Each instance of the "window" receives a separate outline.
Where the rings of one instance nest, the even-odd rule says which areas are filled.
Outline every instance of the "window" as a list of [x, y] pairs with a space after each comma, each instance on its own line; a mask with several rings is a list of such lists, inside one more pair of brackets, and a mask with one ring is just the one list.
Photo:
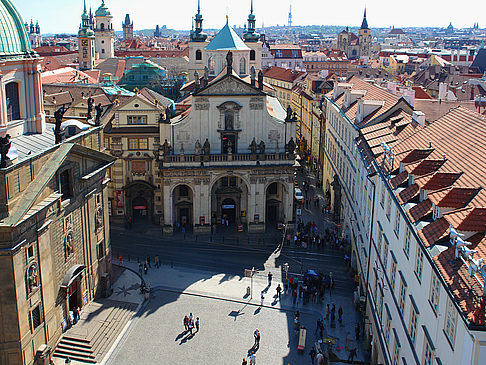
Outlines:
[[400, 349], [401, 347], [399, 339], [397, 334], [394, 329], [395, 340], [394, 343], [393, 357], [392, 360], [392, 365], [398, 365], [399, 363]]
[[278, 191], [277, 192], [278, 187], [277, 183], [273, 183], [269, 185], [268, 190], [267, 190], [269, 195], [277, 195]]
[[382, 225], [379, 225], [378, 230], [378, 234], [377, 251], [378, 255], [381, 255], [382, 244], [383, 240], [383, 232], [381, 226]]
[[444, 332], [452, 347], [453, 346], [454, 346], [457, 317], [457, 313], [454, 305], [450, 298], [449, 297], [447, 304], [447, 309], [444, 328]]
[[100, 260], [105, 256], [105, 247], [103, 239], [101, 242], [97, 244], [97, 259]]
[[200, 50], [196, 50], [195, 57], [196, 61], [201, 61], [202, 59], [202, 51]]
[[146, 138], [129, 138], [128, 141], [128, 149], [131, 150], [144, 150], [148, 149], [148, 139]]
[[432, 277], [432, 281], [431, 284], [429, 301], [435, 313], [437, 313], [439, 300], [439, 294], [440, 286], [439, 279], [433, 273]]
[[399, 310], [403, 316], [405, 304], [405, 299], [407, 287], [407, 285], [402, 275], [400, 275], [401, 279], [399, 297]]
[[255, 50], [250, 50], [250, 61], [255, 61], [256, 59], [256, 54]]
[[427, 336], [426, 335], [424, 340], [425, 342], [424, 353], [423, 358], [422, 365], [432, 365], [433, 363], [434, 351], [433, 347], [430, 342]]
[[70, 170], [68, 169], [67, 169], [60, 173], [59, 178], [59, 182], [60, 192], [62, 195], [61, 200], [65, 200], [70, 198], [72, 195], [71, 174]]
[[413, 344], [415, 345], [417, 327], [419, 314], [415, 307], [412, 304], [411, 309], [411, 313], [409, 327], [409, 335]]
[[380, 320], [380, 322], [382, 322], [383, 308], [383, 301], [384, 299], [383, 290], [380, 284], [379, 287], [379, 293], [378, 308], [378, 316]]
[[415, 266], [415, 273], [419, 281], [420, 283], [422, 278], [423, 260], [423, 251], [422, 251], [420, 246], [418, 244], [417, 246], [417, 250]]
[[19, 90], [18, 83], [14, 82], [10, 82], [5, 87], [6, 100], [7, 112], [7, 121], [18, 120], [20, 119], [20, 109], [19, 94]]
[[208, 66], [209, 74], [214, 75], [215, 71], [215, 62], [214, 57], [210, 57], [208, 60]]
[[391, 200], [392, 200], [391, 196], [389, 196], [387, 201], [386, 214], [387, 219], [390, 221], [391, 211]]
[[42, 321], [41, 318], [40, 305], [39, 303], [30, 313], [29, 322], [31, 325], [31, 331], [33, 332], [41, 325]]
[[400, 225], [400, 212], [398, 207], [397, 206], [396, 212], [395, 223], [394, 230], [395, 234], [398, 238], [399, 235]]
[[105, 53], [105, 49], [101, 49], [101, 53], [104, 54]]
[[384, 336], [386, 343], [389, 343], [390, 332], [391, 326], [391, 316], [388, 309], [388, 306], [386, 306], [386, 320], [384, 330]]
[[26, 251], [27, 257], [28, 260], [34, 257], [34, 247], [33, 245], [29, 245], [31, 246], [27, 247]]
[[393, 292], [395, 288], [396, 274], [397, 262], [392, 252], [391, 274], [390, 272], [390, 287]]
[[237, 185], [237, 178], [235, 177], [225, 177], [221, 179], [221, 183], [223, 187], [236, 187]]
[[387, 269], [388, 259], [389, 247], [389, 243], [385, 235], [384, 240], [383, 255], [382, 260], [383, 258], [383, 263], [384, 271], [388, 270]]
[[410, 246], [411, 234], [410, 230], [407, 226], [406, 228], [405, 239], [404, 243], [404, 247], [403, 249], [405, 254], [408, 260], [409, 256]]
[[189, 195], [189, 187], [186, 185], [180, 185], [179, 188], [179, 196], [182, 197], [188, 197]]
[[282, 52], [282, 50], [276, 50], [276, 58], [281, 58], [283, 57]]
[[145, 115], [141, 115], [137, 116], [127, 116], [127, 124], [147, 124], [147, 116]]

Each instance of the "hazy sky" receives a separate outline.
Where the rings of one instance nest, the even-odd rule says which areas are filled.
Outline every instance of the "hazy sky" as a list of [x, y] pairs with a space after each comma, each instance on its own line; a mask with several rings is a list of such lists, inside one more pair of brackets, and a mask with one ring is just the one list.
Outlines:
[[[441, 2], [421, 0], [410, 0], [403, 2], [390, 2], [386, 3], [382, 0], [359, 0], [337, 1], [311, 0], [294, 0], [292, 3], [293, 25], [341, 25], [360, 26], [363, 14], [363, 10], [366, 4], [369, 28], [393, 26], [399, 27], [410, 26], [447, 26], [451, 20], [455, 27], [470, 27], [475, 22], [480, 22], [480, 27], [486, 27], [481, 23], [480, 14], [486, 14], [486, 1], [482, 0], [467, 1], [463, 4], [457, 1], [447, 0]], [[153, 28], [157, 24], [180, 30], [191, 29], [191, 19], [197, 10], [197, 0], [105, 0], [114, 18], [114, 28], [121, 31], [121, 25], [126, 13], [130, 14], [135, 30]], [[83, 8], [83, 0], [12, 0], [26, 22], [32, 18], [39, 21], [43, 33], [75, 33], [78, 29]], [[250, 0], [201, 0], [201, 7], [205, 28], [222, 28], [228, 12], [230, 25], [244, 25], [249, 12]], [[257, 27], [261, 27], [263, 21], [265, 26], [287, 24], [290, 0], [254, 0], [254, 12], [257, 18]], [[101, 0], [86, 0], [87, 6], [91, 6], [94, 11], [101, 4]]]

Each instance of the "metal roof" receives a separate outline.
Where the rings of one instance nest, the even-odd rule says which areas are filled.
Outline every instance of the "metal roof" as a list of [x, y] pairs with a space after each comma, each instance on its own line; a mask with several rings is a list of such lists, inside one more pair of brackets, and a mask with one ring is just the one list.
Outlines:
[[211, 41], [208, 46], [206, 46], [205, 50], [227, 50], [225, 51], [234, 50], [250, 50], [246, 45], [236, 33], [230, 28], [228, 22]]
[[12, 145], [17, 149], [18, 155], [18, 159], [15, 163], [19, 162], [31, 156], [46, 150], [54, 146], [55, 142], [54, 130], [55, 124], [50, 123], [46, 123], [46, 130], [42, 133], [30, 134], [26, 134], [14, 137], [11, 138]]
[[32, 51], [30, 41], [24, 24], [19, 13], [13, 5], [10, 0], [0, 0], [0, 58], [25, 55], [30, 55]]

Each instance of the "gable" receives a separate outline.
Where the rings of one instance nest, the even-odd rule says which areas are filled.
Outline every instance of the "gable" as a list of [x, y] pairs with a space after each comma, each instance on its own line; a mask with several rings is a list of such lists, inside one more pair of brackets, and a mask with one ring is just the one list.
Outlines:
[[[134, 96], [131, 100], [127, 101], [124, 105], [120, 106], [117, 111], [119, 112], [124, 111], [135, 111], [133, 110], [142, 111], [148, 111], [146, 110], [153, 111], [158, 111], [158, 108], [154, 105], [150, 103], [142, 98], [138, 96]], [[138, 107], [134, 106], [138, 104]]]
[[250, 85], [238, 78], [232, 75], [227, 75], [222, 78], [214, 82], [209, 84], [208, 86], [197, 92], [193, 95], [202, 96], [233, 96], [237, 95], [244, 96], [259, 96], [266, 95], [264, 92]]

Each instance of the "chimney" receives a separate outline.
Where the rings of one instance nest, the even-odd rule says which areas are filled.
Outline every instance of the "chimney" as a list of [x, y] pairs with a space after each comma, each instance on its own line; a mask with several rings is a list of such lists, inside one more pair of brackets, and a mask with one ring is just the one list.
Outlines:
[[417, 123], [423, 127], [425, 127], [425, 115], [422, 111], [416, 110], [414, 110], [412, 116], [412, 120]]
[[448, 85], [445, 83], [440, 83], [439, 86], [439, 92], [438, 99], [441, 100], [446, 100], [447, 96], [448, 89]]

